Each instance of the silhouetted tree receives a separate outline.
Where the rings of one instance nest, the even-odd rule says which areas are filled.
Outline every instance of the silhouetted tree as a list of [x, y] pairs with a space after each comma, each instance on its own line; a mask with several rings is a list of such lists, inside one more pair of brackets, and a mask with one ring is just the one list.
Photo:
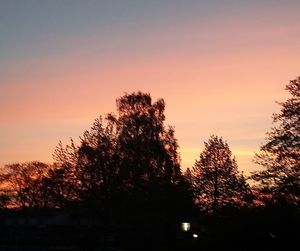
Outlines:
[[[177, 151], [178, 147], [173, 128], [164, 126], [165, 114], [164, 116], [165, 102], [161, 99], [153, 103], [150, 94], [138, 93], [127, 94], [117, 99], [117, 115], [110, 114], [104, 119], [97, 119], [89, 131], [85, 131], [78, 147], [72, 141], [70, 145], [64, 146], [60, 143], [56, 149], [54, 155], [56, 168], [50, 170], [44, 184], [50, 198], [54, 201], [53, 205], [63, 207], [74, 202], [85, 207], [94, 208], [103, 218], [105, 226], [109, 225], [109, 217], [114, 217], [113, 221], [117, 221], [120, 226], [128, 227], [130, 225], [140, 230], [138, 234], [143, 238], [142, 232], [146, 235], [157, 235], [158, 225], [162, 232], [171, 232], [171, 226], [182, 214], [186, 214], [193, 205], [187, 190], [188, 184], [182, 175], [180, 169], [180, 159]], [[148, 228], [147, 234], [141, 229]], [[169, 227], [168, 231], [163, 230]]]
[[77, 175], [78, 157], [78, 148], [75, 144], [72, 138], [70, 145], [63, 146], [62, 142], [59, 143], [54, 152], [53, 157], [55, 161], [54, 168], [50, 169], [48, 175], [49, 179], [44, 179], [44, 187], [48, 194], [49, 192], [49, 199], [52, 199], [51, 203], [57, 207], [64, 207], [71, 204], [76, 203], [79, 201], [80, 182]]
[[[142, 225], [148, 228], [148, 233], [157, 234], [157, 228], [164, 232], [168, 232], [177, 217], [181, 214], [187, 213], [188, 209], [183, 207], [188, 204], [188, 196], [185, 192], [184, 180], [180, 170], [180, 159], [177, 151], [178, 147], [173, 128], [164, 126], [165, 114], [164, 116], [165, 104], [164, 100], [160, 99], [153, 103], [150, 95], [139, 92], [138, 93], [126, 94], [117, 100], [117, 115], [109, 115], [108, 120], [115, 125], [116, 131], [116, 149], [119, 159], [119, 175], [122, 179], [123, 195], [123, 204], [120, 208], [127, 217], [125, 224], [128, 223], [141, 229]], [[149, 230], [157, 224], [156, 230]], [[145, 232], [141, 230], [140, 234]]]
[[101, 117], [95, 120], [90, 130], [85, 131], [81, 140], [80, 145], [77, 147], [72, 139], [70, 145], [63, 146], [61, 141], [55, 150], [54, 155], [56, 168], [49, 171], [49, 179], [45, 181], [45, 186], [53, 192], [51, 198], [57, 201], [57, 206], [65, 206], [69, 204], [81, 202], [84, 203], [100, 204], [104, 205], [108, 196], [117, 185], [113, 183], [118, 181], [117, 170], [118, 167], [115, 156], [115, 134], [114, 129], [109, 122], [104, 125]]
[[84, 132], [78, 152], [78, 160], [76, 174], [81, 184], [81, 198], [94, 201], [95, 200], [106, 201], [117, 189], [119, 185], [118, 172], [118, 162], [116, 150], [116, 139], [115, 130], [113, 126], [108, 120], [105, 126], [101, 117], [95, 120], [90, 130]]
[[[105, 120], [101, 118], [96, 120], [90, 130], [85, 132], [78, 147], [72, 140], [70, 145], [64, 146], [60, 143], [53, 154], [56, 161], [56, 168], [51, 170], [48, 176], [54, 180], [59, 181], [60, 185], [52, 185], [57, 186], [57, 196], [52, 196], [72, 201], [90, 199], [95, 202], [95, 198], [91, 199], [93, 196], [106, 197], [110, 194], [118, 192], [126, 192], [131, 195], [144, 197], [144, 192], [150, 193], [151, 188], [153, 193], [159, 194], [158, 190], [165, 186], [178, 185], [182, 179], [180, 168], [180, 159], [177, 151], [178, 145], [174, 135], [174, 129], [170, 127], [165, 128], [164, 123], [165, 117], [164, 112], [165, 102], [161, 99], [153, 103], [149, 94], [139, 93], [126, 94], [117, 100], [117, 115], [109, 114]], [[52, 183], [48, 180], [48, 187]], [[60, 187], [64, 190], [59, 191]]]
[[150, 180], [158, 179], [157, 181], [169, 183], [176, 183], [181, 174], [180, 170], [177, 141], [174, 136], [174, 131], [172, 127], [166, 129], [164, 125], [165, 115], [164, 116], [165, 102], [161, 99], [152, 104], [151, 95], [138, 92], [139, 93], [127, 94], [117, 99], [117, 116], [110, 114], [107, 118], [116, 126], [117, 142], [117, 148], [120, 158], [120, 170], [122, 177], [126, 179], [128, 188], [132, 187], [136, 187]]
[[5, 191], [6, 198], [9, 198], [10, 206], [20, 207], [27, 208], [40, 207], [44, 207], [47, 203], [47, 198], [43, 195], [42, 184], [42, 180], [46, 175], [49, 165], [36, 161], [31, 162], [19, 163], [6, 165], [2, 171], [0, 176], [0, 180]]
[[276, 125], [267, 134], [266, 143], [261, 147], [259, 155], [256, 153], [255, 162], [263, 166], [265, 169], [260, 171], [254, 172], [252, 176], [253, 180], [258, 182], [258, 187], [261, 193], [265, 194], [272, 197], [274, 201], [282, 200], [299, 206], [300, 196], [300, 76], [294, 80], [291, 80], [286, 86], [286, 90], [288, 90], [291, 95], [285, 102], [279, 103], [281, 106], [281, 111], [278, 113], [273, 115], [273, 121]]
[[228, 145], [223, 139], [216, 136], [211, 136], [207, 143], [205, 141], [205, 147], [200, 156], [199, 160], [196, 160], [195, 164], [191, 172], [192, 174], [192, 184], [194, 193], [196, 198], [196, 202], [200, 208], [202, 210], [210, 214], [216, 215], [218, 210], [230, 206], [243, 205], [245, 196], [249, 193], [249, 187], [246, 182], [244, 176], [238, 172], [236, 160], [232, 155]]

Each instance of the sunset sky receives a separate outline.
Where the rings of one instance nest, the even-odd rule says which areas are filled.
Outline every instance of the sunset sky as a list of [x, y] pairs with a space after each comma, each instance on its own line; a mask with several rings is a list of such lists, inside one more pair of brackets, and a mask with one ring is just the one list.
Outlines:
[[272, 113], [279, 111], [280, 106], [274, 102], [285, 100], [288, 96], [283, 86], [300, 74], [300, 24], [299, 19], [300, 1], [232, 0], [180, 0], [94, 0], [34, 0], [0, 0], [0, 166], [10, 163], [37, 160], [51, 163], [53, 151], [59, 140], [68, 144], [70, 137], [77, 139], [98, 116], [115, 111], [115, 99], [126, 92], [141, 91], [150, 93], [154, 99], [165, 98], [167, 123], [173, 125], [179, 142], [183, 169], [192, 166], [207, 139], [212, 134], [224, 136], [238, 161], [239, 168], [247, 173], [258, 168], [252, 161], [254, 154], [264, 142], [265, 134], [272, 126]]

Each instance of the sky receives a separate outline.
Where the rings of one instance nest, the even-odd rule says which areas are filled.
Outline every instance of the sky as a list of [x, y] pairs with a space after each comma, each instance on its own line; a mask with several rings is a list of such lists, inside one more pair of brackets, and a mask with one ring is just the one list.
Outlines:
[[253, 163], [254, 154], [265, 141], [265, 134], [272, 126], [272, 114], [281, 108], [275, 101], [284, 101], [288, 96], [284, 88], [287, 83], [299, 75], [300, 35], [299, 13], [300, 1], [254, 0], [210, 0], [204, 1], [180, 0], [80, 0], [0, 0], [0, 166], [10, 163], [38, 160], [51, 163], [54, 150], [60, 139], [68, 144], [71, 137], [77, 140], [98, 116], [116, 111], [115, 100], [126, 92], [143, 91], [151, 94], [153, 100], [163, 98], [166, 103], [166, 123], [175, 127], [175, 134], [179, 143], [183, 169], [192, 166], [203, 148], [203, 144], [212, 134], [222, 136], [228, 143], [238, 162], [239, 169], [247, 173], [262, 168]]

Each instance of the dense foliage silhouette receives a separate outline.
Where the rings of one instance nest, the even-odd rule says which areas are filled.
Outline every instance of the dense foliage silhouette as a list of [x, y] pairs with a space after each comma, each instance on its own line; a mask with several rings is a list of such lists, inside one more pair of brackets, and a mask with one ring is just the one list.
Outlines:
[[256, 155], [255, 162], [263, 166], [264, 170], [253, 172], [252, 179], [258, 182], [258, 187], [259, 191], [266, 199], [271, 198], [275, 202], [280, 202], [290, 203], [298, 207], [300, 202], [300, 76], [294, 80], [291, 80], [286, 86], [286, 91], [287, 89], [292, 96], [284, 102], [279, 103], [281, 106], [281, 111], [278, 113], [273, 115], [273, 121], [275, 125], [267, 135], [267, 142], [261, 147], [260, 152]]
[[41, 162], [35, 161], [30, 162], [10, 164], [5, 166], [1, 171], [0, 178], [1, 183], [6, 196], [3, 197], [8, 205], [15, 207], [29, 208], [38, 207], [43, 207], [47, 205], [47, 198], [44, 193], [43, 184], [43, 180], [46, 174], [50, 167], [46, 164]]
[[[117, 112], [95, 119], [90, 129], [85, 131], [77, 144], [72, 140], [66, 146], [60, 141], [53, 154], [55, 162], [51, 165], [36, 161], [6, 165], [0, 172], [0, 223], [1, 229], [0, 250], [51, 250], [151, 250], [218, 250], [222, 249], [241, 250], [253, 250], [259, 247], [266, 250], [282, 245], [286, 248], [296, 242], [300, 217], [299, 208], [299, 95], [300, 77], [286, 85], [293, 97], [282, 103], [281, 113], [274, 115], [274, 122], [280, 124], [268, 134], [267, 142], [256, 157], [256, 161], [267, 169], [255, 173], [250, 177], [258, 183], [250, 187], [242, 173], [238, 171], [237, 163], [231, 152], [227, 143], [222, 138], [214, 135], [210, 137], [194, 166], [183, 174], [180, 165], [179, 148], [173, 127], [165, 125], [165, 103], [163, 99], [152, 102], [150, 94], [139, 92], [124, 95], [116, 100]], [[184, 222], [190, 224], [190, 230], [183, 231], [180, 225]]]
[[224, 142], [222, 138], [213, 135], [209, 138], [208, 142], [204, 142], [205, 147], [201, 153], [199, 159], [195, 163], [191, 171], [190, 178], [191, 181], [196, 203], [202, 211], [211, 214], [216, 215], [220, 209], [227, 207], [237, 207], [245, 204], [245, 200], [250, 193], [250, 188], [242, 174], [238, 172], [237, 163], [230, 150], [227, 142]]

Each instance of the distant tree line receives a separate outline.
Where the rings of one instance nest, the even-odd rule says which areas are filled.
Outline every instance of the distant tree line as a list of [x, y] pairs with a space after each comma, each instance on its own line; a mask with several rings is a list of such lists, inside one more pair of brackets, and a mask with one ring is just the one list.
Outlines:
[[66, 146], [60, 141], [53, 154], [55, 162], [51, 165], [36, 161], [31, 162], [10, 164], [1, 169], [0, 178], [0, 208], [41, 208], [82, 209], [92, 215], [96, 213], [109, 229], [111, 224], [130, 225], [138, 229], [146, 225], [161, 229], [162, 232], [170, 230], [173, 222], [201, 216], [216, 219], [227, 217], [233, 212], [242, 212], [277, 206], [283, 206], [299, 210], [300, 186], [299, 176], [300, 168], [300, 77], [287, 83], [286, 88], [292, 96], [281, 104], [281, 111], [273, 116], [274, 126], [267, 134], [266, 142], [255, 157], [255, 162], [261, 165], [264, 169], [255, 172], [249, 177], [245, 177], [238, 169], [237, 163], [226, 141], [221, 137], [213, 135], [204, 143], [204, 147], [193, 167], [189, 168], [183, 173], [180, 167], [180, 157], [173, 127], [165, 125], [165, 103], [162, 98], [153, 103], [150, 94], [140, 92], [124, 95], [116, 100], [117, 113], [97, 118], [90, 129], [84, 132], [78, 145], [72, 140]]

